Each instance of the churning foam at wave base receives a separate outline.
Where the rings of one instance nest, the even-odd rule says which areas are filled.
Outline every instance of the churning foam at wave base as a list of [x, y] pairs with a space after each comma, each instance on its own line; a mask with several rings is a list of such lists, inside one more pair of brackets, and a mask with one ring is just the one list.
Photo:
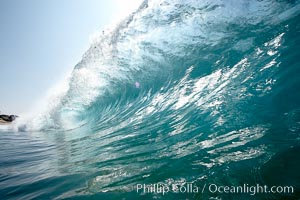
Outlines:
[[[61, 100], [66, 94], [69, 89], [69, 85], [70, 77], [71, 72], [66, 72], [64, 78], [50, 88], [48, 90], [45, 97], [39, 100], [35, 105], [34, 109], [29, 113], [25, 113], [20, 116], [12, 125], [13, 130], [16, 131], [39, 130], [45, 125], [45, 121], [50, 120], [51, 120], [50, 114], [52, 110], [57, 108], [61, 102]], [[48, 121], [48, 125], [49, 124], [54, 122]]]

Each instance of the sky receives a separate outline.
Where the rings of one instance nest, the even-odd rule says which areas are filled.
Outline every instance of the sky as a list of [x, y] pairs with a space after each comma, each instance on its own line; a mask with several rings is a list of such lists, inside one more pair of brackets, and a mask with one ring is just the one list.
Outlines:
[[89, 46], [91, 36], [109, 26], [138, 8], [143, 0], [34, 0], [0, 0], [0, 82], [0, 110], [2, 114], [20, 114], [30, 112], [40, 100], [46, 96], [50, 88], [70, 73], [76, 64], [80, 61], [82, 56]]

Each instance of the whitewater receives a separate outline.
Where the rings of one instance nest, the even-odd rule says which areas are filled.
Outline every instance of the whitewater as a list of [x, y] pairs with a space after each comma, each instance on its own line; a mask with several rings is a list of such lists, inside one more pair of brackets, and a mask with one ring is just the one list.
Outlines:
[[[136, 11], [112, 28], [100, 32], [57, 94], [49, 99], [46, 107], [31, 117], [19, 119], [12, 128], [0, 128], [0, 192], [3, 199], [227, 199], [300, 199], [299, 155], [300, 151], [300, 50], [300, 1], [254, 0], [227, 1], [219, 0], [145, 0]], [[272, 194], [259, 193], [255, 195], [212, 193], [207, 190], [200, 193], [149, 193], [143, 194], [136, 191], [137, 184], [156, 184], [171, 185], [188, 183], [201, 188], [206, 184], [237, 186], [245, 184], [279, 186], [292, 185], [295, 191], [291, 194], [276, 193]]]

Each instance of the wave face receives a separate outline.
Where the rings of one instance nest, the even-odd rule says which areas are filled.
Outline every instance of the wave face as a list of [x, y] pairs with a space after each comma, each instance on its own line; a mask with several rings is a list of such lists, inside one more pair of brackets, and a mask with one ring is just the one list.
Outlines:
[[[300, 1], [283, 1], [271, 0], [267, 1], [251, 0], [230, 1], [212, 0], [199, 1], [193, 0], [151, 0], [143, 2], [139, 9], [111, 30], [105, 30], [93, 43], [73, 70], [67, 89], [47, 111], [27, 124], [27, 129], [32, 132], [38, 145], [33, 142], [28, 144], [32, 149], [44, 147], [39, 151], [32, 150], [26, 154], [29, 160], [35, 157], [35, 173], [32, 168], [21, 168], [24, 174], [39, 175], [29, 183], [25, 176], [16, 178], [13, 174], [6, 181], [16, 181], [11, 186], [8, 182], [2, 194], [14, 195], [24, 192], [30, 197], [44, 197], [50, 194], [57, 198], [86, 198], [94, 196], [104, 199], [110, 197], [118, 199], [122, 195], [128, 198], [139, 198], [133, 188], [136, 183], [164, 183], [169, 184], [190, 182], [200, 185], [211, 183], [223, 185], [254, 184], [258, 183], [274, 185], [293, 184], [298, 192], [300, 187], [295, 178], [300, 176], [296, 168], [300, 163], [299, 157], [300, 135], [300, 64], [299, 60], [300, 28]], [[240, 199], [239, 195], [232, 196], [207, 193], [201, 194], [189, 194], [193, 198], [219, 198]], [[29, 184], [33, 189], [26, 192], [21, 189], [11, 193], [4, 193], [19, 185]], [[293, 163], [285, 170], [278, 163], [291, 162], [285, 158], [288, 154]], [[161, 198], [162, 194], [148, 194], [145, 198]], [[54, 188], [47, 185], [59, 183], [60, 188]], [[177, 197], [171, 194], [163, 197], [171, 199]], [[282, 198], [274, 195], [267, 198]], [[253, 197], [245, 195], [243, 199]], [[277, 178], [271, 175], [280, 174]], [[41, 157], [34, 156], [41, 153]]]

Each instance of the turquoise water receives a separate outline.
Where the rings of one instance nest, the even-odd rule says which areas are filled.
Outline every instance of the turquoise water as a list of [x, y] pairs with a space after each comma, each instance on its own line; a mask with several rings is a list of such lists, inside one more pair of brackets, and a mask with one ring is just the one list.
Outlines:
[[[2, 126], [0, 130], [0, 189], [1, 199], [244, 199], [300, 199], [300, 187], [299, 157], [300, 149], [300, 64], [299, 60], [300, 28], [300, 1], [211, 1], [150, 0], [144, 2], [138, 10], [114, 28], [105, 31], [99, 35], [74, 69], [66, 84], [48, 101], [47, 106], [32, 118], [20, 119], [12, 127]], [[227, 186], [255, 185], [280, 186], [293, 186], [294, 193], [229, 194], [209, 191], [208, 186], [213, 184]], [[197, 193], [179, 193], [137, 192], [137, 184], [161, 184], [167, 186], [189, 183], [204, 190]]]

